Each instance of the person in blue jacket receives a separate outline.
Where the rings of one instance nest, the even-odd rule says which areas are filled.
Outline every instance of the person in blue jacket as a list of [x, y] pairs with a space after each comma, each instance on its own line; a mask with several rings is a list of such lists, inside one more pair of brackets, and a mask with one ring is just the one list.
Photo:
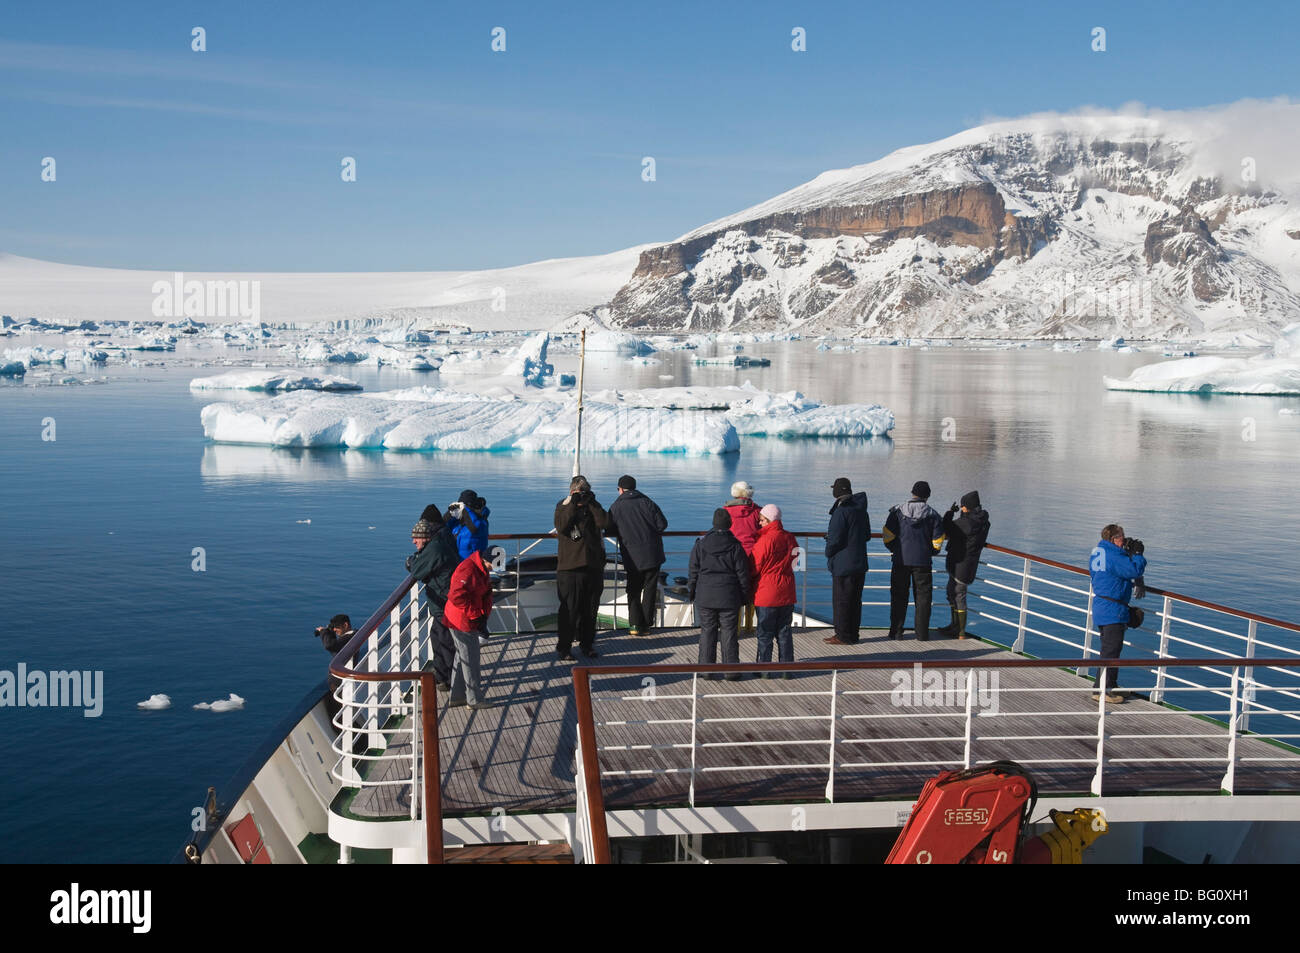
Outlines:
[[[1109, 524], [1101, 530], [1101, 542], [1091, 551], [1089, 564], [1093, 594], [1093, 620], [1101, 636], [1100, 659], [1117, 659], [1121, 655], [1125, 630], [1130, 620], [1130, 602], [1135, 584], [1144, 574], [1147, 565], [1142, 542], [1136, 539], [1126, 540], [1123, 527], [1116, 524]], [[1113, 691], [1117, 686], [1118, 668], [1106, 668], [1105, 701], [1115, 704], [1124, 702], [1124, 696]], [[1101, 698], [1100, 672], [1094, 684], [1100, 691], [1092, 697], [1096, 702]]]
[[480, 552], [486, 559], [489, 546], [489, 525], [488, 520], [490, 513], [485, 500], [477, 495], [475, 491], [468, 489], [462, 492], [457, 501], [449, 507], [445, 520], [455, 537], [460, 557], [462, 561], [475, 551]]
[[910, 587], [914, 596], [914, 627], [916, 640], [928, 641], [933, 588], [932, 557], [941, 551], [944, 540], [942, 518], [927, 502], [931, 494], [930, 484], [922, 480], [913, 484], [911, 500], [889, 509], [882, 533], [883, 544], [891, 552], [890, 609], [889, 639], [901, 639], [904, 629]]

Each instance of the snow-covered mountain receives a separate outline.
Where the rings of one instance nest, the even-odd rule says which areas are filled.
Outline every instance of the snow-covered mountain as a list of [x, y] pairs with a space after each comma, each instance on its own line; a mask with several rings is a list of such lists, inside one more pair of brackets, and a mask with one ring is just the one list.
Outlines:
[[[1230, 108], [1192, 113], [1056, 115], [989, 124], [931, 144], [903, 149], [873, 163], [823, 174], [802, 186], [641, 253], [631, 280], [612, 298], [610, 321], [627, 330], [789, 329], [863, 336], [1132, 337], [1266, 342], [1300, 315], [1300, 213], [1274, 161], [1255, 178], [1256, 160], [1235, 130], [1244, 118]], [[1261, 104], [1270, 121], [1300, 126], [1300, 106]], [[1294, 152], [1280, 151], [1292, 177], [1300, 170]]]

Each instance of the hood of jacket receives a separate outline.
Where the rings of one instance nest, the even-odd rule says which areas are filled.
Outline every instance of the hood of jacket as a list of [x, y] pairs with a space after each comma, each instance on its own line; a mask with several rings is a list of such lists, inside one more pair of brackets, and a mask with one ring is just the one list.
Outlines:
[[927, 501], [915, 499], [912, 499], [896, 507], [901, 517], [903, 517], [913, 520], [919, 520], [925, 517], [932, 509]]
[[868, 498], [866, 492], [856, 492], [847, 497], [836, 499], [829, 512], [833, 514], [841, 505], [864, 510], [868, 509]]

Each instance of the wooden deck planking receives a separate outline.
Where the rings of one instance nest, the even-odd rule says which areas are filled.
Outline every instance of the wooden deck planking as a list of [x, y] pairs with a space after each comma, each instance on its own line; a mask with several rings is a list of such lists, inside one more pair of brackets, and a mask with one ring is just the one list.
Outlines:
[[[499, 707], [482, 711], [447, 708], [447, 695], [439, 695], [443, 810], [448, 815], [572, 810], [576, 724], [571, 667], [555, 661], [554, 634], [495, 637], [480, 651], [486, 696]], [[699, 681], [694, 774], [696, 802], [713, 804], [823, 800], [827, 781], [830, 673], [797, 673], [789, 680]], [[965, 706], [911, 711], [890, 701], [898, 669], [838, 673], [836, 714], [854, 716], [913, 713], [923, 717], [900, 719], [849, 717], [836, 722], [837, 739], [858, 741], [836, 746], [835, 799], [914, 799], [922, 784], [945, 766], [961, 766], [964, 740], [897, 741], [961, 733]], [[660, 675], [648, 686], [638, 674], [593, 677], [593, 700], [607, 808], [619, 808], [686, 803], [692, 778], [691, 750], [664, 746], [691, 743], [690, 699], [691, 676]], [[1027, 762], [1043, 794], [1087, 794], [1095, 771], [1096, 709], [1088, 684], [1069, 673], [1053, 669], [1000, 670], [999, 714], [980, 713], [973, 724], [972, 763], [1009, 759]], [[1215, 734], [1216, 738], [1108, 738], [1106, 785], [1105, 794], [1163, 791], [1218, 792], [1226, 751], [1226, 728], [1137, 700], [1107, 710], [1108, 734]], [[823, 629], [795, 633], [798, 659], [1013, 658], [1010, 653], [979, 641], [890, 642], [869, 629], [858, 647], [826, 646]], [[603, 632], [598, 638], [599, 664], [639, 666], [696, 661], [698, 634], [691, 629], [646, 638]], [[1256, 739], [1242, 738], [1238, 744], [1237, 790], [1300, 790], [1300, 756]], [[410, 809], [397, 786], [366, 789], [354, 802], [353, 811], [364, 816], [403, 815]], [[1124, 764], [1124, 758], [1181, 756], [1216, 758], [1203, 764]], [[1078, 739], [1046, 741], [1000, 740], [992, 736], [1034, 734], [1079, 735]], [[865, 760], [945, 763], [854, 768], [843, 765]], [[756, 721], [756, 715], [817, 716], [800, 722]], [[796, 742], [774, 749], [734, 744], [758, 740]], [[400, 762], [387, 768], [390, 778], [409, 778], [409, 768]], [[741, 658], [753, 658], [753, 637], [741, 640]], [[1249, 757], [1282, 757], [1273, 763], [1241, 762]], [[645, 725], [646, 719], [677, 720], [678, 724]], [[821, 692], [775, 698], [769, 692]], [[1071, 712], [1045, 722], [1044, 711]], [[774, 764], [819, 766], [805, 769], [773, 768]], [[667, 773], [614, 775], [649, 769]]]

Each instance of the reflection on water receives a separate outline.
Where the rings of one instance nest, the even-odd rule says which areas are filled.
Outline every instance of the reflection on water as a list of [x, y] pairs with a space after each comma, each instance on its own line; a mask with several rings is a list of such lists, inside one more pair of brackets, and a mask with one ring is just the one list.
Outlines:
[[[401, 577], [412, 523], [425, 503], [449, 504], [466, 487], [488, 498], [494, 532], [545, 532], [566, 489], [574, 461], [566, 454], [293, 450], [205, 444], [199, 408], [225, 395], [192, 395], [187, 380], [210, 369], [107, 370], [113, 382], [97, 388], [6, 388], [0, 391], [0, 521], [10, 545], [0, 548], [13, 657], [40, 669], [103, 668], [107, 706], [100, 720], [24, 710], [0, 741], [0, 760], [12, 768], [0, 825], [0, 859], [70, 859], [101, 860], [161, 860], [189, 835], [190, 811], [210, 784], [221, 784], [295, 700], [324, 675], [325, 655], [308, 633], [337, 611], [364, 619]], [[746, 346], [774, 363], [760, 370], [694, 366], [690, 353], [667, 353], [649, 367], [601, 354], [586, 369], [590, 388], [744, 383], [775, 391], [794, 389], [826, 402], [880, 403], [895, 411], [893, 440], [743, 439], [739, 454], [698, 457], [670, 454], [591, 454], [581, 462], [601, 501], [611, 501], [619, 475], [632, 472], [677, 530], [706, 527], [736, 478], [755, 484], [759, 503], [778, 502], [793, 530], [824, 529], [833, 478], [845, 474], [868, 495], [875, 528], [918, 478], [930, 481], [940, 510], [968, 489], [979, 489], [992, 518], [992, 541], [1081, 566], [1104, 524], [1116, 521], [1147, 542], [1151, 584], [1285, 618], [1300, 618], [1292, 581], [1300, 574], [1300, 497], [1296, 489], [1300, 418], [1277, 413], [1297, 399], [1106, 393], [1102, 374], [1121, 376], [1156, 357], [1099, 352], [915, 350], [896, 348], [824, 353], [804, 343]], [[436, 382], [438, 376], [371, 367], [343, 371], [372, 391]], [[234, 692], [249, 700], [245, 711], [217, 716], [188, 706]], [[168, 712], [140, 713], [134, 703], [158, 692], [170, 693], [176, 706]], [[51, 820], [94, 815], [98, 823], [59, 835]], [[57, 419], [57, 442], [40, 440], [43, 418]], [[557, 370], [572, 372], [577, 356], [556, 353]], [[196, 547], [207, 555], [204, 573], [192, 570]]]

